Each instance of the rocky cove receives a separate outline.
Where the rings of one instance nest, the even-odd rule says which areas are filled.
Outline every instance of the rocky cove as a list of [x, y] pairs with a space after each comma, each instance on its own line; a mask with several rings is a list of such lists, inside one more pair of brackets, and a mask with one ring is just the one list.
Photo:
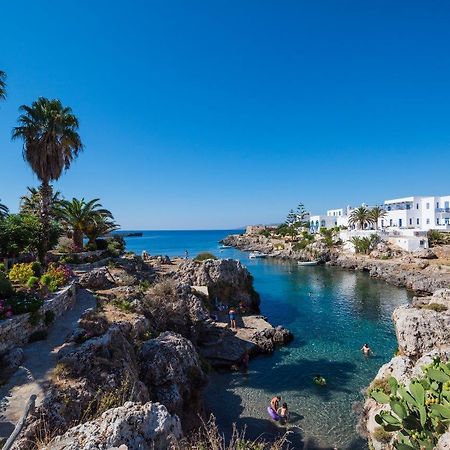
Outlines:
[[[230, 369], [239, 366], [243, 355], [248, 352], [250, 356], [273, 352], [275, 347], [292, 341], [292, 333], [281, 327], [274, 328], [259, 313], [259, 297], [254, 289], [251, 275], [239, 261], [229, 259], [198, 261], [157, 257], [144, 261], [138, 256], [129, 255], [110, 260], [102, 267], [77, 274], [77, 300], [90, 306], [83, 311], [67, 336], [59, 336], [58, 345], [51, 349], [52, 358], [38, 381], [40, 387], [36, 409], [28, 416], [23, 430], [14, 444], [14, 449], [107, 449], [125, 445], [129, 449], [189, 448], [183, 438], [200, 426], [204, 411], [202, 392], [208, 381], [208, 373], [211, 367]], [[3, 421], [17, 422], [17, 407], [14, 411], [9, 405], [26, 404], [27, 380], [21, 380], [22, 388], [14, 385], [18, 378], [16, 372], [23, 370], [21, 349], [14, 348], [2, 355], [2, 372], [12, 375], [10, 384], [6, 379], [2, 391]], [[237, 332], [228, 328], [226, 311], [215, 311], [218, 302], [222, 305], [240, 307], [243, 312]]]

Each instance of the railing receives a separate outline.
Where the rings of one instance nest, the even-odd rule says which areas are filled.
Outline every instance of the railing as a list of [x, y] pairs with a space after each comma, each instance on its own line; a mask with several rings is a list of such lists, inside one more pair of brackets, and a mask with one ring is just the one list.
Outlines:
[[17, 423], [12, 433], [4, 445], [2, 450], [9, 450], [13, 447], [14, 442], [20, 433], [24, 426], [27, 418], [29, 414], [33, 412], [35, 407], [35, 403], [37, 396], [33, 394], [30, 397], [26, 405], [23, 416]]

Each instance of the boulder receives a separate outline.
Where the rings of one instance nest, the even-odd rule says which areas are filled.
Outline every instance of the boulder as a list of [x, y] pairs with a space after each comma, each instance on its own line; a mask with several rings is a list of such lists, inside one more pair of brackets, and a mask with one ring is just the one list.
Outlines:
[[293, 336], [291, 332], [282, 326], [279, 326], [275, 328], [270, 327], [263, 330], [257, 332], [251, 337], [251, 341], [256, 345], [260, 352], [265, 353], [272, 353], [276, 346], [280, 346], [285, 345], [293, 340]]
[[108, 289], [113, 286], [113, 284], [110, 279], [110, 274], [106, 268], [102, 267], [102, 268], [95, 269], [82, 275], [79, 280], [79, 284], [84, 288], [95, 290], [101, 290]]
[[197, 286], [207, 286], [210, 297], [213, 301], [217, 300], [225, 304], [237, 306], [242, 301], [250, 311], [259, 311], [259, 296], [253, 287], [253, 279], [250, 273], [239, 261], [231, 259], [224, 259], [222, 260], [208, 260], [201, 262], [191, 260], [187, 260], [181, 263], [178, 272], [174, 275], [177, 281]]
[[12, 349], [0, 358], [0, 368], [1, 366], [0, 375], [0, 385], [6, 382], [13, 373], [18, 369], [22, 362], [24, 357], [24, 353], [22, 348], [17, 347]]
[[141, 379], [148, 387], [152, 394], [154, 400], [164, 404], [170, 412], [178, 415], [182, 419], [183, 425], [187, 430], [192, 424], [192, 420], [197, 422], [197, 415], [202, 409], [201, 391], [207, 383], [207, 378], [202, 369], [197, 352], [190, 341], [178, 334], [171, 332], [165, 332], [160, 334], [158, 338], [149, 340], [144, 343], [139, 354]]
[[426, 259], [436, 259], [437, 257], [435, 253], [430, 249], [421, 249], [414, 252], [413, 251], [413, 255], [415, 258]]
[[97, 419], [71, 428], [64, 434], [55, 438], [48, 444], [44, 446], [42, 450], [109, 450], [113, 447], [124, 448], [131, 450], [165, 450], [182, 437], [181, 423], [177, 416], [169, 414], [165, 406], [150, 402], [143, 404], [127, 402], [123, 406], [108, 410]]

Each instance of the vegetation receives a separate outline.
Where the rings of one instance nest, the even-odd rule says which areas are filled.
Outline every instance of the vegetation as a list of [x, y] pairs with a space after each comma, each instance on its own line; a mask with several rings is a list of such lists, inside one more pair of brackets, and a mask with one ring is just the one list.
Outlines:
[[349, 216], [349, 225], [355, 225], [361, 229], [364, 229], [367, 225], [371, 223], [371, 221], [370, 210], [364, 206], [360, 206], [352, 211], [351, 212]]
[[[32, 187], [27, 187], [28, 194], [21, 197], [20, 208], [20, 212], [26, 214], [30, 214], [39, 217], [41, 213], [42, 197], [41, 192], [39, 189]], [[61, 201], [61, 193], [58, 191], [52, 193], [52, 196], [50, 204], [49, 215], [52, 219], [57, 219], [57, 213], [60, 201]]]
[[378, 221], [382, 219], [386, 216], [386, 212], [383, 208], [379, 206], [374, 206], [369, 212], [369, 222], [375, 225], [375, 229], [378, 229]]
[[394, 447], [400, 450], [430, 450], [434, 448], [439, 438], [447, 429], [450, 423], [450, 363], [442, 363], [439, 358], [435, 358], [431, 364], [423, 368], [425, 375], [420, 378], [413, 379], [408, 388], [398, 382], [395, 378], [391, 377], [388, 381], [390, 388], [388, 392], [382, 389], [374, 389], [369, 395], [379, 403], [390, 405], [390, 411], [382, 411], [374, 418], [386, 433], [396, 432]]
[[421, 309], [426, 309], [431, 310], [437, 312], [442, 312], [447, 311], [448, 307], [443, 304], [437, 303], [431, 303], [421, 306]]
[[1, 220], [8, 216], [9, 210], [7, 206], [1, 203], [0, 204], [0, 220]]
[[17, 282], [22, 284], [26, 284], [30, 278], [34, 276], [34, 272], [31, 263], [22, 263], [18, 264], [15, 264], [11, 269], [8, 276], [11, 281]]
[[439, 245], [443, 245], [450, 244], [450, 233], [448, 232], [441, 232], [437, 230], [429, 230], [428, 233], [428, 237], [429, 243], [431, 247]]
[[0, 100], [5, 100], [6, 98], [6, 74], [5, 72], [0, 70]]
[[207, 252], [202, 252], [204, 253], [199, 253], [194, 259], [194, 261], [204, 261], [210, 259], [217, 260], [217, 257], [211, 253]]
[[377, 235], [372, 235], [369, 237], [352, 237], [351, 241], [354, 246], [356, 253], [364, 254], [368, 254], [375, 249], [376, 245], [379, 243], [380, 239]]
[[41, 200], [41, 207], [40, 216], [42, 223], [42, 237], [43, 251], [40, 256], [42, 260], [46, 251], [50, 249], [50, 244], [48, 238], [50, 227], [50, 215], [52, 196], [52, 188], [50, 182], [58, 180], [64, 170], [68, 169], [72, 161], [76, 158], [83, 147], [78, 131], [78, 120], [69, 107], [64, 107], [59, 100], [51, 100], [41, 97], [29, 106], [23, 104], [20, 108], [21, 114], [18, 120], [18, 126], [13, 129], [12, 138], [23, 140], [23, 157], [41, 182], [40, 190]]

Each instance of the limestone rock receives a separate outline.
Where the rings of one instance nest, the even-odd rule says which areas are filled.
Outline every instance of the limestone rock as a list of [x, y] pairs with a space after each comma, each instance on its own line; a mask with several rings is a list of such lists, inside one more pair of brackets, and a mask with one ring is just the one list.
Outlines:
[[259, 308], [259, 296], [253, 288], [253, 279], [250, 273], [239, 261], [231, 259], [226, 259], [222, 260], [208, 260], [201, 262], [190, 260], [186, 260], [180, 265], [179, 270], [175, 276], [175, 280], [192, 285], [208, 286], [210, 297], [213, 301], [217, 298], [221, 303], [237, 305], [242, 301], [250, 310], [257, 311]]
[[24, 357], [24, 353], [22, 348], [16, 347], [11, 350], [1, 357], [0, 358], [0, 368], [1, 366], [0, 375], [0, 384], [5, 383], [8, 379], [19, 367], [22, 362]]
[[101, 268], [95, 269], [82, 275], [79, 280], [79, 284], [84, 288], [95, 290], [108, 289], [113, 285], [110, 279], [107, 269], [105, 267]]
[[422, 249], [415, 251], [413, 254], [414, 257], [424, 259], [436, 259], [437, 257], [435, 253], [430, 249]]
[[190, 341], [178, 334], [171, 332], [164, 332], [155, 339], [148, 340], [143, 345], [139, 354], [141, 373], [141, 379], [150, 389], [154, 399], [165, 405], [171, 413], [176, 413], [183, 420], [183, 426], [190, 426], [184, 423], [185, 419], [196, 419], [191, 411], [201, 411], [201, 391], [207, 382], [207, 377], [203, 372], [197, 352]]
[[283, 327], [279, 326], [275, 328], [267, 328], [261, 331], [254, 333], [251, 339], [256, 345], [263, 353], [272, 353], [277, 345], [278, 346], [285, 345], [293, 340], [293, 336], [291, 332]]
[[166, 450], [170, 445], [182, 437], [181, 423], [177, 415], [170, 415], [165, 406], [150, 402], [143, 405], [137, 403], [127, 402], [123, 406], [106, 411], [98, 419], [82, 424], [70, 429], [61, 436], [57, 437], [44, 447], [43, 450], [106, 450], [123, 445], [129, 450]]

